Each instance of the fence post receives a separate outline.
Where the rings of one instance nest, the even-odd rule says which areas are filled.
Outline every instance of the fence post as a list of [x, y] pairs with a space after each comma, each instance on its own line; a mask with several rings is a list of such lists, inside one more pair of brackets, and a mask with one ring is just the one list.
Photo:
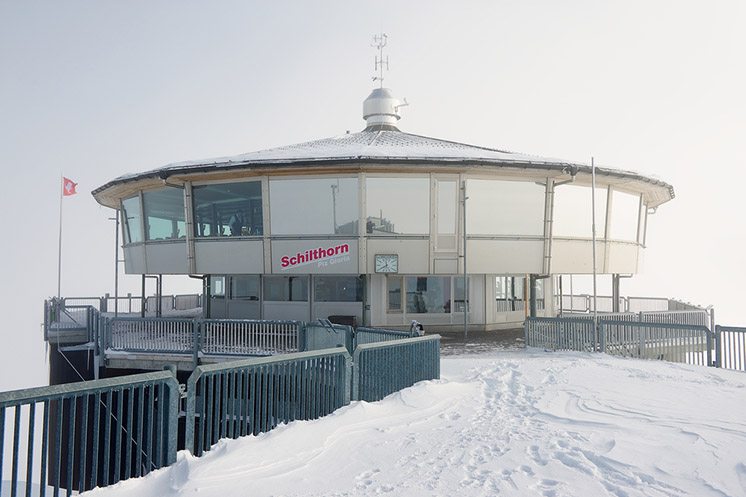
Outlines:
[[716, 354], [715, 367], [722, 368], [722, 346], [721, 348], [722, 342], [722, 330], [720, 326], [716, 324], [715, 329], [715, 348]]
[[599, 321], [598, 325], [599, 329], [600, 352], [605, 354], [606, 350], [606, 326], [604, 322], [603, 321]]
[[[202, 372], [196, 368], [189, 377], [187, 381], [186, 402], [185, 431], [185, 449], [195, 456], [199, 456], [198, 452], [195, 447], [195, 435], [196, 413], [197, 389], [197, 384]], [[203, 418], [202, 423], [207, 423]]]
[[202, 326], [202, 321], [198, 319], [192, 320], [193, 346], [193, 368], [197, 367], [199, 363], [199, 352], [201, 348], [202, 343], [200, 330]]
[[712, 347], [713, 343], [714, 331], [706, 330], [707, 344], [707, 349], [706, 358], [708, 367], [713, 367], [712, 358]]
[[356, 348], [351, 365], [350, 374], [352, 382], [351, 389], [351, 400], [360, 400], [360, 349]]
[[524, 344], [529, 347], [529, 319], [531, 318], [526, 318], [524, 322]]
[[349, 405], [353, 396], [353, 385], [355, 373], [354, 372], [354, 366], [352, 356], [349, 354], [345, 354], [344, 358], [345, 374], [344, 390], [343, 405]]
[[179, 386], [174, 371], [174, 376], [164, 383], [168, 393], [168, 411], [166, 433], [166, 457], [165, 465], [170, 465], [176, 462], [178, 434], [179, 405], [180, 399]]

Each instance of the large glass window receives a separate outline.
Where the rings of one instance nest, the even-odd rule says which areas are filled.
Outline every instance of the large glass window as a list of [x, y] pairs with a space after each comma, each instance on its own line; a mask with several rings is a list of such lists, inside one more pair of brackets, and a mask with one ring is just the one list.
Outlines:
[[609, 238], [617, 240], [636, 241], [638, 231], [639, 209], [640, 196], [618, 191], [613, 191], [611, 207], [611, 217], [610, 234]]
[[308, 301], [308, 276], [266, 276], [264, 279], [264, 301]]
[[210, 292], [213, 297], [225, 297], [225, 276], [210, 276]]
[[194, 211], [195, 237], [244, 236], [263, 235], [263, 227], [261, 181], [249, 181], [251, 182], [228, 183], [194, 186], [192, 190]]
[[423, 235], [429, 233], [429, 201], [430, 183], [429, 178], [418, 178], [393, 177], [389, 178], [366, 178], [366, 232], [370, 235], [411, 234]]
[[[454, 312], [463, 312], [465, 308], [466, 304], [465, 294], [464, 289], [464, 277], [454, 277]], [[468, 285], [468, 279], [467, 281], [467, 287]]]
[[402, 312], [402, 277], [398, 276], [387, 276], [387, 283], [388, 309], [389, 312]]
[[178, 239], [185, 236], [184, 203], [184, 196], [182, 188], [169, 187], [159, 190], [143, 192], [144, 215], [146, 220], [146, 240], [161, 240]]
[[437, 224], [438, 234], [455, 234], [456, 230], [457, 222], [456, 218], [457, 214], [457, 196], [458, 190], [456, 181], [438, 181], [438, 193], [437, 212], [438, 220]]
[[231, 277], [231, 298], [236, 299], [243, 299], [247, 300], [258, 301], [260, 297], [260, 277], [257, 275], [238, 275]]
[[358, 204], [358, 178], [323, 178], [313, 179], [270, 180], [270, 206], [271, 228], [273, 235], [319, 235], [334, 234], [356, 236], [358, 232], [359, 209]]
[[545, 186], [530, 182], [487, 180], [479, 180], [473, 179], [467, 181], [466, 192], [468, 198], [466, 204], [467, 233], [475, 235], [518, 235], [539, 236], [543, 235]]
[[362, 279], [357, 276], [313, 276], [314, 296], [314, 301], [319, 302], [361, 302], [363, 290]]
[[140, 200], [139, 195], [134, 197], [129, 198], [122, 201], [123, 213], [123, 227], [125, 243], [137, 243], [142, 242], [142, 214], [140, 204]]
[[406, 293], [406, 307], [407, 313], [451, 313], [451, 277], [405, 277]]
[[[561, 185], [554, 190], [553, 229], [553, 236], [588, 238], [592, 238], [592, 189], [586, 186], [578, 185]], [[605, 229], [605, 218], [607, 199], [607, 188], [596, 188], [596, 207], [595, 211], [596, 223], [596, 235], [599, 239], [604, 237]]]

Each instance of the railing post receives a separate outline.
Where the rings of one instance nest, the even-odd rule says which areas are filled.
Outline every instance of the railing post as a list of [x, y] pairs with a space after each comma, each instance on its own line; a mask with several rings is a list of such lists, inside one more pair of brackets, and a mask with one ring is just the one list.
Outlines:
[[360, 400], [360, 378], [361, 374], [360, 369], [360, 359], [361, 349], [356, 348], [351, 364], [350, 372], [351, 386], [351, 400]]
[[599, 321], [598, 324], [599, 330], [600, 352], [605, 354], [606, 350], [606, 325], [603, 321]]
[[[195, 434], [196, 412], [197, 390], [197, 383], [202, 371], [195, 369], [189, 377], [187, 381], [186, 402], [185, 431], [185, 449], [195, 456], [200, 456], [195, 449]], [[202, 418], [203, 425], [206, 421]]]
[[716, 324], [715, 329], [715, 352], [716, 354], [715, 367], [722, 368], [722, 346], [721, 348], [722, 342], [722, 330], [720, 326]]
[[351, 355], [345, 354], [344, 358], [345, 374], [344, 389], [343, 405], [349, 405], [353, 396], [353, 384], [355, 375], [354, 368], [353, 360]]
[[706, 358], [708, 367], [713, 367], [712, 358], [712, 348], [714, 333], [714, 331], [706, 330], [706, 339], [707, 347]]
[[165, 382], [164, 385], [168, 391], [168, 414], [166, 422], [165, 420], [166, 427], [160, 427], [168, 432], [165, 438], [166, 446], [166, 458], [165, 465], [170, 465], [176, 462], [178, 434], [179, 405], [180, 399], [179, 386], [174, 373], [174, 375], [170, 381]]
[[193, 368], [197, 367], [199, 363], [199, 352], [202, 345], [202, 341], [200, 336], [200, 332], [202, 325], [201, 320], [197, 319], [192, 321], [193, 343]]

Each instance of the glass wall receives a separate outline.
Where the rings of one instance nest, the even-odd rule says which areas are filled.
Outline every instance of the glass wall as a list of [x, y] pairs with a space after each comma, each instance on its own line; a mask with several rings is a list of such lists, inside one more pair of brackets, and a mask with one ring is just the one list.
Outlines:
[[429, 233], [429, 201], [430, 183], [429, 178], [417, 178], [392, 177], [388, 178], [366, 178], [366, 232], [370, 235], [389, 235], [400, 234], [425, 235]]
[[210, 276], [210, 292], [213, 297], [225, 297], [225, 276]]
[[402, 312], [402, 277], [398, 276], [387, 276], [387, 288], [388, 306], [387, 308], [389, 312]]
[[405, 277], [406, 299], [406, 313], [451, 313], [451, 277], [422, 277]]
[[321, 178], [313, 179], [270, 180], [270, 203], [271, 231], [273, 235], [324, 235], [333, 234], [354, 236], [358, 234], [359, 205], [358, 184], [357, 178]]
[[361, 278], [357, 276], [313, 276], [314, 296], [314, 302], [362, 302], [363, 288], [363, 282]]
[[471, 235], [512, 235], [543, 236], [545, 186], [530, 182], [471, 179], [467, 181], [466, 192], [468, 199], [466, 203], [467, 233]]
[[613, 191], [613, 195], [611, 205], [611, 214], [610, 239], [629, 241], [636, 241], [638, 231], [639, 209], [640, 195], [634, 195], [619, 191]]
[[236, 299], [242, 299], [254, 301], [258, 301], [260, 298], [260, 279], [259, 275], [236, 275], [231, 277], [231, 298]]
[[308, 276], [265, 276], [263, 280], [264, 298], [265, 301], [276, 301], [280, 302], [299, 301], [308, 301]]
[[186, 234], [185, 229], [184, 194], [182, 188], [168, 187], [163, 189], [143, 192], [143, 208], [146, 221], [146, 240], [169, 240], [183, 238]]
[[[565, 237], [592, 238], [592, 195], [591, 188], [586, 185], [559, 185], [554, 192], [553, 229], [553, 237]], [[596, 238], [603, 238], [605, 231], [605, 221], [607, 198], [607, 188], [596, 188], [596, 207], [595, 211], [596, 221]]]
[[140, 204], [140, 200], [139, 195], [134, 197], [129, 198], [122, 201], [123, 225], [124, 239], [125, 243], [137, 243], [142, 242], [142, 214]]
[[261, 180], [247, 182], [215, 184], [194, 186], [192, 190], [193, 197], [195, 232], [195, 237], [250, 236], [263, 234], [262, 198], [261, 187]]

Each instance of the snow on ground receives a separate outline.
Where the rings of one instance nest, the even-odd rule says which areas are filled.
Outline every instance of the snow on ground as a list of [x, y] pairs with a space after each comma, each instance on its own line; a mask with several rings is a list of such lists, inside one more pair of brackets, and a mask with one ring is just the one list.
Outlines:
[[201, 459], [182, 451], [175, 466], [105, 489], [95, 489], [90, 495], [150, 497], [192, 495], [203, 497], [256, 496], [363, 496], [383, 494], [413, 496], [637, 496], [746, 496], [746, 374], [670, 363], [622, 359], [598, 354], [558, 353], [514, 351], [442, 359], [443, 380], [423, 382], [376, 403], [356, 402], [323, 419], [286, 425], [261, 436], [221, 442]]

